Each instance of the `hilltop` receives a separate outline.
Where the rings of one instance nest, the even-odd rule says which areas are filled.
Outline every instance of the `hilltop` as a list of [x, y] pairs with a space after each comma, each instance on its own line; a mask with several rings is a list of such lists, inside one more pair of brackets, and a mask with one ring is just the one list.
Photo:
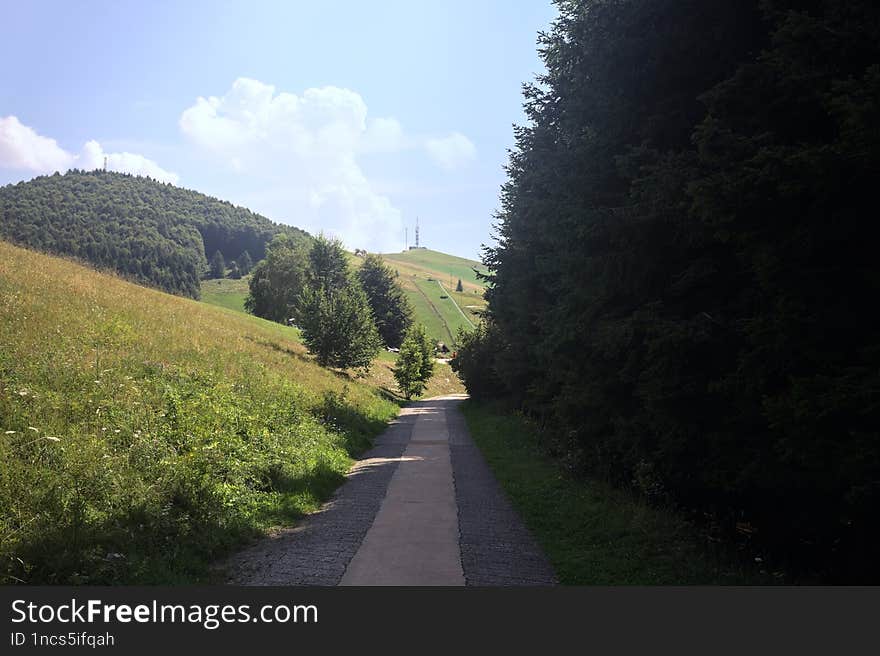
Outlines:
[[308, 233], [293, 227], [281, 225], [251, 211], [200, 193], [150, 179], [115, 172], [71, 170], [67, 173], [41, 177], [0, 188], [0, 237], [21, 245], [53, 254], [71, 256], [102, 269], [110, 269], [136, 282], [179, 295], [198, 297], [201, 276], [207, 266], [207, 259], [219, 250], [227, 261], [238, 259], [246, 250], [255, 262], [263, 257], [266, 244], [277, 234], [283, 232], [300, 239], [310, 239]]
[[[429, 335], [436, 340], [454, 344], [459, 329], [471, 330], [481, 319], [481, 314], [486, 305], [483, 295], [486, 283], [478, 278], [477, 272], [486, 273], [486, 267], [479, 262], [427, 249], [414, 249], [398, 253], [390, 253], [382, 255], [388, 265], [399, 273], [399, 281], [414, 308], [418, 321], [425, 325]], [[462, 292], [456, 292], [458, 280], [462, 281]]]

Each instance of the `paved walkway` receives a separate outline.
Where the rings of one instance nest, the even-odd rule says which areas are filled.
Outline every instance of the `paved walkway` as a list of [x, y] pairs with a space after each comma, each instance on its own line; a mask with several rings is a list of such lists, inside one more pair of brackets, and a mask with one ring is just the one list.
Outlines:
[[551, 566], [511, 506], [469, 435], [457, 406], [463, 397], [456, 395], [416, 402], [407, 407], [376, 442], [375, 447], [353, 466], [347, 481], [324, 507], [297, 526], [260, 542], [233, 557], [227, 564], [231, 584], [253, 585], [549, 585], [555, 581]]

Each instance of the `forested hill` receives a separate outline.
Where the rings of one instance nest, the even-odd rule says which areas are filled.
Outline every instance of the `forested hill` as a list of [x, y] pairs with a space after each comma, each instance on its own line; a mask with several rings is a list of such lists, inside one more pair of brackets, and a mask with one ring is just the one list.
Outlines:
[[137, 282], [182, 295], [198, 298], [201, 274], [207, 268], [207, 259], [219, 250], [227, 261], [238, 259], [246, 250], [255, 262], [263, 257], [266, 244], [278, 233], [285, 232], [297, 238], [309, 239], [308, 233], [293, 227], [281, 225], [248, 210], [200, 193], [145, 178], [114, 172], [73, 170], [63, 175], [55, 174], [0, 188], [0, 237], [24, 246], [55, 254], [73, 256], [102, 268], [110, 268]]

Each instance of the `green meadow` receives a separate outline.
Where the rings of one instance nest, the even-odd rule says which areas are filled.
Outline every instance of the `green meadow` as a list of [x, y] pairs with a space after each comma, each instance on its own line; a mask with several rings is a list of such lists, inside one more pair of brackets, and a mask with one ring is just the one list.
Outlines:
[[[144, 288], [64, 260], [45, 256], [0, 242], [0, 473], [0, 583], [160, 583], [209, 581], [210, 564], [243, 542], [313, 511], [339, 485], [352, 460], [400, 409], [391, 382], [390, 363], [378, 360], [369, 379], [317, 367], [300, 343], [295, 330], [229, 310]], [[440, 371], [432, 391], [461, 389], [448, 371]]]

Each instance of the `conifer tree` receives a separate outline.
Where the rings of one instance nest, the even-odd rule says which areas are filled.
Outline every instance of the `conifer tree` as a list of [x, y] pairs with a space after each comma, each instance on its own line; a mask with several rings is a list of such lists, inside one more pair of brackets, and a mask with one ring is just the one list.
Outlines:
[[418, 324], [413, 326], [408, 332], [401, 346], [397, 361], [394, 368], [393, 373], [401, 391], [408, 400], [415, 396], [419, 396], [424, 390], [434, 371], [434, 361], [433, 346], [422, 325]]

